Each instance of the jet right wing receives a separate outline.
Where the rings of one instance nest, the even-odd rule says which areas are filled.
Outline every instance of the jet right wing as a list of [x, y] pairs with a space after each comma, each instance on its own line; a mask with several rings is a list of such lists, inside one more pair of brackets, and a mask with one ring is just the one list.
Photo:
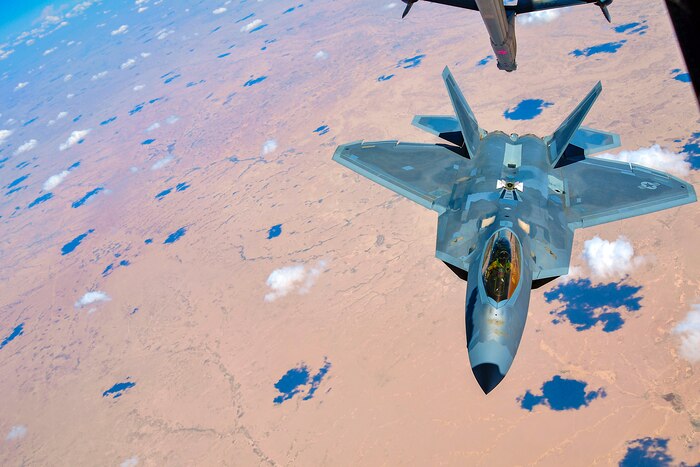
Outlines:
[[560, 168], [560, 174], [564, 182], [563, 188], [566, 195], [565, 215], [571, 229], [587, 227], [649, 213], [696, 201], [695, 191], [691, 184], [663, 172], [630, 163], [594, 158], [587, 158], [581, 161]]
[[467, 170], [471, 168], [472, 162], [459, 154], [459, 148], [445, 145], [406, 143], [395, 141], [382, 141], [380, 142], [355, 142], [339, 146], [333, 156], [333, 160], [385, 187], [427, 208], [444, 213], [457, 178], [466, 176]]

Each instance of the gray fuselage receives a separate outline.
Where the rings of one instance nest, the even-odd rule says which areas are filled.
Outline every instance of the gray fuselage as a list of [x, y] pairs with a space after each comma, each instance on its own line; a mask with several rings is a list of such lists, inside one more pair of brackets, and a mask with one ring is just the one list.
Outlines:
[[[502, 132], [492, 132], [483, 138], [473, 159], [473, 166], [464, 181], [456, 184], [451, 196], [448, 208], [439, 218], [438, 249], [446, 242], [458, 242], [465, 230], [463, 225], [471, 225], [472, 240], [464, 245], [469, 262], [466, 308], [467, 343], [471, 365], [482, 387], [487, 393], [504, 377], [511, 365], [517, 351], [525, 325], [535, 262], [535, 241], [550, 243], [558, 238], [560, 244], [552, 246], [564, 254], [570, 253], [573, 234], [561, 216], [564, 197], [548, 180], [556, 178], [547, 157], [546, 145], [542, 139], [532, 135], [510, 136]], [[489, 275], [490, 238], [504, 230], [514, 239], [510, 268], [511, 292], [509, 296], [490, 297], [487, 289], [494, 281]]]

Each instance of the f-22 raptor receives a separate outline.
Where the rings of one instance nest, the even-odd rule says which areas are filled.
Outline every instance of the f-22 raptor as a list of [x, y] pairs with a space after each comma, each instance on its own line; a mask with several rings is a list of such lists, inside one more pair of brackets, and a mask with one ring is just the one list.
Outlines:
[[445, 140], [447, 144], [424, 144], [393, 141], [355, 142], [339, 146], [333, 156], [333, 160], [415, 202], [438, 213], [436, 255], [462, 279], [467, 281], [466, 306], [466, 339], [472, 371], [483, 391], [488, 393], [498, 385], [511, 366], [523, 334], [532, 289], [568, 273], [575, 229], [632, 217], [696, 201], [693, 185], [668, 174], [631, 163], [586, 157], [591, 154], [619, 146], [618, 135], [580, 126], [602, 89], [600, 81], [552, 134], [543, 138], [531, 134], [519, 135], [499, 131], [487, 132], [480, 127], [449, 70], [445, 68], [443, 76], [456, 116], [416, 115], [412, 124]]
[[[578, 5], [593, 4], [600, 7], [607, 21], [611, 21], [607, 6], [611, 4], [613, 0], [426, 0], [428, 1], [466, 9], [479, 11], [481, 15], [491, 40], [491, 44], [497, 60], [497, 68], [510, 72], [517, 70], [516, 57], [516, 51], [517, 47], [515, 33], [515, 15]], [[418, 0], [402, 0], [406, 5], [402, 18], [406, 16], [412, 7]]]

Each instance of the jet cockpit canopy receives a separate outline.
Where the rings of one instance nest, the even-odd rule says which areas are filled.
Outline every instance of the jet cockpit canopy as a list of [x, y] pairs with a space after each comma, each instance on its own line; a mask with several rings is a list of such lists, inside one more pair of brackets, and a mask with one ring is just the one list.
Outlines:
[[513, 232], [507, 229], [501, 229], [494, 233], [487, 243], [482, 266], [482, 273], [483, 283], [487, 296], [497, 303], [510, 299], [517, 287], [521, 276], [521, 253], [519, 241]]

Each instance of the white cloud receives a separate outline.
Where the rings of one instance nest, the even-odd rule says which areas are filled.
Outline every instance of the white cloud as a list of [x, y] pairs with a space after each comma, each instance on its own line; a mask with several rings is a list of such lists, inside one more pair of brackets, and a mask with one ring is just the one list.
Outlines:
[[57, 174], [53, 175], [48, 178], [44, 183], [42, 187], [44, 191], [50, 191], [60, 184], [69, 174], [69, 171], [65, 170]]
[[700, 304], [694, 304], [685, 319], [676, 325], [672, 333], [680, 335], [681, 342], [680, 345], [680, 353], [682, 357], [692, 363], [700, 362]]
[[66, 117], [69, 114], [65, 111], [62, 111], [58, 113], [56, 119], [59, 120]]
[[240, 29], [241, 32], [248, 32], [250, 31], [261, 24], [262, 24], [262, 20], [260, 19], [255, 19], [255, 20], [247, 24]]
[[120, 465], [120, 467], [135, 467], [139, 464], [139, 460], [138, 456], [131, 456], [133, 457], [124, 460]]
[[70, 18], [81, 14], [91, 6], [94, 2], [89, 0], [88, 1], [84, 1], [74, 6], [72, 10], [67, 13], [66, 16]]
[[0, 60], [2, 60], [7, 59], [13, 52], [14, 54], [14, 49], [8, 50], [7, 51], [0, 48]]
[[576, 280], [580, 278], [582, 274], [582, 268], [578, 266], [570, 266], [567, 274], [558, 278], [558, 282], [564, 284], [568, 283], [573, 280]]
[[159, 122], [156, 122], [151, 125], [144, 131], [149, 132], [156, 130], [161, 126]]
[[157, 170], [162, 168], [169, 164], [173, 159], [171, 156], [167, 156], [157, 161], [151, 166], [151, 170]]
[[148, 3], [149, 0], [135, 0], [135, 5], [137, 6]]
[[138, 13], [142, 13], [142, 12], [147, 10], [149, 8], [147, 7], [139, 7], [137, 11]]
[[140, 55], [142, 58], [146, 58], [150, 56], [152, 54], [149, 52], [141, 52]]
[[109, 73], [106, 71], [102, 71], [92, 76], [91, 79], [93, 81], [100, 79], [106, 76]]
[[212, 11], [212, 12], [214, 15], [218, 15], [223, 13], [227, 11], [228, 10], [224, 7], [219, 7]]
[[14, 130], [2, 129], [4, 130], [0, 130], [0, 145], [2, 144], [12, 135], [13, 131]]
[[621, 277], [634, 268], [640, 265], [644, 260], [643, 258], [634, 256], [634, 250], [632, 244], [623, 236], [612, 242], [604, 240], [597, 236], [589, 240], [585, 241], [582, 256], [594, 275], [602, 277]]
[[85, 293], [75, 304], [75, 308], [82, 308], [86, 306], [98, 302], [108, 301], [112, 299], [105, 293], [101, 291], [94, 291]]
[[156, 36], [158, 40], [162, 40], [174, 33], [174, 30], [170, 29], [160, 29], [156, 34]]
[[135, 85], [133, 88], [134, 91], [139, 91], [145, 88], [145, 85], [139, 84], [141, 85]]
[[128, 25], [121, 25], [118, 29], [111, 31], [111, 35], [117, 35], [124, 34], [128, 32]]
[[68, 99], [72, 99], [75, 95], [76, 94], [70, 93], [66, 95], [67, 100]]
[[73, 131], [66, 141], [59, 146], [59, 150], [63, 151], [64, 150], [69, 148], [83, 140], [86, 135], [90, 133], [91, 129], [87, 129], [85, 130], [79, 130]]
[[270, 139], [265, 142], [262, 148], [262, 155], [266, 155], [276, 150], [278, 146], [277, 142], [273, 139]]
[[16, 91], [22, 89], [28, 85], [30, 83], [28, 82], [19, 82], [14, 89], [14, 91]]
[[642, 148], [632, 151], [622, 151], [617, 154], [605, 153], [596, 157], [634, 163], [647, 167], [672, 173], [679, 176], [687, 175], [690, 171], [690, 163], [684, 159], [689, 155], [683, 152], [677, 154], [662, 148], [658, 145], [654, 145], [648, 148]]
[[137, 61], [133, 58], [130, 58], [120, 65], [120, 69], [126, 69], [132, 67], [136, 62]]
[[16, 425], [12, 426], [9, 432], [6, 437], [6, 441], [11, 441], [23, 438], [27, 433], [27, 428], [22, 425]]
[[19, 148], [15, 151], [15, 155], [18, 155], [29, 151], [33, 149], [38, 145], [38, 141], [34, 139], [30, 139], [18, 147]]
[[386, 10], [392, 9], [396, 7], [398, 4], [395, 2], [391, 2], [383, 6], [383, 9]]
[[73, 75], [72, 74], [68, 74], [64, 76], [63, 81], [66, 82], [70, 81], [72, 79]]
[[264, 300], [270, 302], [285, 296], [292, 292], [296, 291], [300, 294], [306, 294], [316, 281], [326, 265], [325, 261], [319, 261], [316, 266], [307, 269], [307, 266], [302, 264], [298, 265], [288, 266], [274, 270], [269, 276], [266, 283], [273, 290], [266, 294]]
[[43, 52], [43, 55], [46, 56], [52, 53], [57, 50], [57, 47], [53, 47], [53, 48], [48, 49]]
[[317, 52], [314, 57], [316, 59], [325, 60], [327, 57], [328, 59], [328, 53], [322, 50], [321, 50]]
[[544, 10], [518, 15], [516, 17], [518, 24], [524, 25], [533, 24], [539, 24], [551, 22], [560, 16], [560, 12], [556, 10], [551, 9], [549, 10]]
[[179, 117], [175, 115], [170, 115], [170, 116], [166, 118], [166, 123], [171, 124], [171, 125], [175, 123], [179, 120]]

